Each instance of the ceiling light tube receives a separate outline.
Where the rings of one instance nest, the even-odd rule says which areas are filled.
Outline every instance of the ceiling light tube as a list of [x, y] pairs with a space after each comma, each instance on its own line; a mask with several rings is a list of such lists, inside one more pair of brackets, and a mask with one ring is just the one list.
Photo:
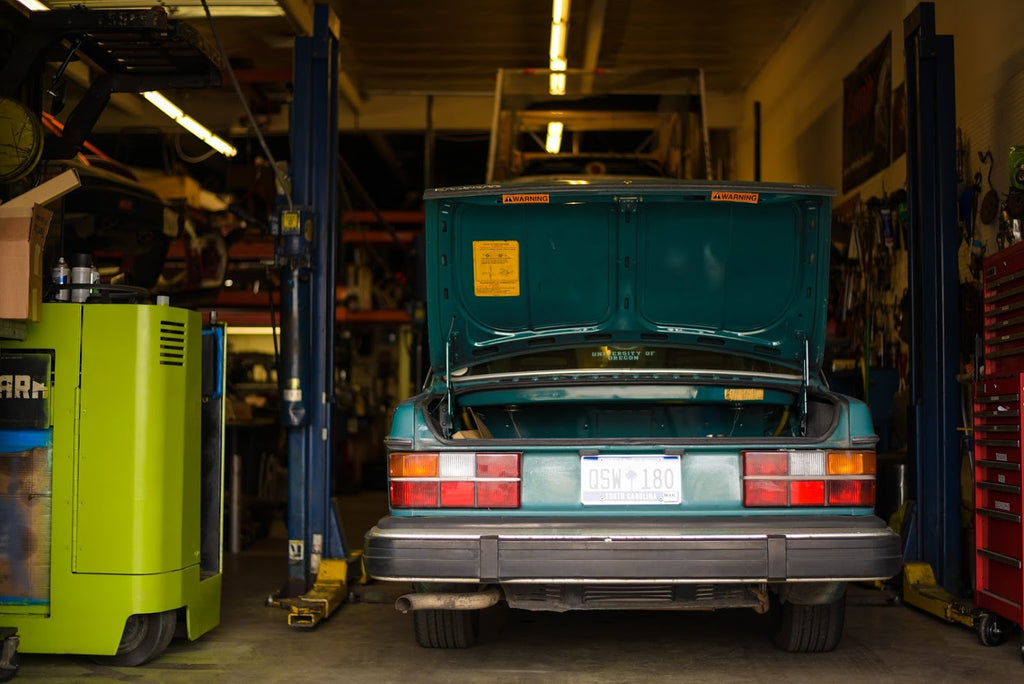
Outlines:
[[560, 151], [563, 128], [563, 122], [553, 121], [548, 123], [545, 145], [545, 150], [550, 154], [556, 154]]
[[214, 134], [196, 120], [186, 114], [158, 91], [148, 91], [142, 93], [143, 97], [184, 128], [218, 152], [228, 157], [234, 157], [237, 153], [237, 149], [233, 146]]
[[552, 72], [549, 78], [549, 94], [554, 95], [564, 95], [566, 81], [564, 72], [567, 67], [566, 53], [565, 55], [570, 0], [552, 0], [552, 13], [551, 32], [549, 48], [549, 67]]
[[558, 23], [552, 22], [549, 51], [549, 57], [551, 61], [560, 60], [564, 60], [565, 55], [566, 33], [566, 25], [563, 23]]
[[553, 21], [566, 23], [568, 19], [570, 3], [570, 0], [553, 0], [552, 7], [552, 15]]
[[46, 5], [38, 0], [17, 0], [20, 4], [26, 8], [31, 11], [48, 11], [50, 8]]

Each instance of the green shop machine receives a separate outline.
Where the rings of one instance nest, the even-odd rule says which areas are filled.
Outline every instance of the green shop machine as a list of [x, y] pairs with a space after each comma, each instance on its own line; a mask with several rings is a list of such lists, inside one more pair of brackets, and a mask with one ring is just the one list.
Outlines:
[[223, 326], [203, 330], [200, 314], [163, 304], [95, 303], [49, 303], [42, 306], [41, 321], [27, 324], [27, 336], [19, 341], [0, 340], [0, 626], [17, 628], [22, 653], [89, 654], [112, 665], [138, 665], [162, 653], [179, 627], [192, 641], [220, 622], [223, 487], [223, 374], [225, 349]]

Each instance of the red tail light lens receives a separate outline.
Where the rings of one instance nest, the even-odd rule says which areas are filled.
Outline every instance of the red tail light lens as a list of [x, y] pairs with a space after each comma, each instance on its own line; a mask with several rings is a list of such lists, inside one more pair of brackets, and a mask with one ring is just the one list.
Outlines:
[[503, 453], [487, 454], [477, 453], [476, 458], [476, 475], [480, 478], [519, 478], [519, 453]]
[[875, 496], [875, 482], [876, 460], [875, 453], [870, 451], [845, 451], [792, 450], [788, 451], [749, 451], [743, 453], [743, 504], [747, 507], [843, 506], [854, 507], [873, 507]]
[[838, 506], [873, 506], [875, 499], [875, 490], [876, 484], [874, 480], [834, 480], [829, 482], [829, 505]]
[[448, 507], [459, 507], [472, 508], [475, 503], [475, 484], [471, 481], [456, 481], [452, 482], [440, 482], [441, 499], [440, 504], [441, 508]]
[[787, 482], [783, 480], [753, 480], [745, 482], [744, 493], [744, 506], [787, 506]]
[[520, 489], [518, 482], [479, 482], [477, 486], [477, 508], [518, 508], [520, 503], [519, 499]]
[[518, 508], [520, 504], [521, 482], [521, 453], [445, 452], [389, 453], [390, 496], [392, 508]]
[[790, 505], [797, 506], [821, 506], [825, 504], [825, 485], [824, 481], [818, 480], [809, 480], [805, 481], [794, 481], [790, 483]]
[[788, 475], [788, 452], [744, 452], [744, 475], [755, 476], [780, 475]]
[[420, 482], [410, 481], [393, 481], [389, 484], [392, 503], [397, 507], [410, 508], [436, 508], [438, 504], [438, 483], [429, 481]]

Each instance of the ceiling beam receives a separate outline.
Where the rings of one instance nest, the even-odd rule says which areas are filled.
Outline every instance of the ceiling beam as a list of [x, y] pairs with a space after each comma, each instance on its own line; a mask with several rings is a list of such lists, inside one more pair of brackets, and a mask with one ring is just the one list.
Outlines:
[[588, 9], [583, 61], [582, 68], [588, 70], [595, 70], [597, 66], [603, 34], [607, 4], [607, 0], [593, 0]]
[[[603, 35], [603, 29], [607, 7], [607, 0], [594, 0], [588, 8], [583, 60], [582, 68], [587, 71], [594, 71], [597, 67]], [[593, 76], [584, 76], [581, 86], [584, 93], [588, 93], [592, 90]]]

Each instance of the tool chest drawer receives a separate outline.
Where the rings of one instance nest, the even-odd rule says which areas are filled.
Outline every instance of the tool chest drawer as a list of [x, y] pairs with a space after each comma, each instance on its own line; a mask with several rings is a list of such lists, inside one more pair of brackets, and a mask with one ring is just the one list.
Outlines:
[[1020, 448], [995, 445], [976, 444], [975, 452], [976, 458], [980, 461], [984, 461], [988, 467], [995, 469], [1009, 465], [1020, 465], [1021, 461], [1021, 452]]
[[1015, 558], [1021, 558], [1024, 547], [1024, 539], [1019, 535], [1015, 534], [1017, 523], [1000, 515], [996, 515], [995, 509], [981, 509], [980, 515], [987, 519], [985, 524], [981, 526], [977, 541], [980, 548]]
[[1021, 515], [1021, 503], [1020, 486], [1007, 484], [978, 481], [977, 490], [979, 496], [976, 500], [975, 505], [980, 507], [1018, 515]]
[[987, 459], [980, 456], [977, 460], [977, 482], [1020, 486], [1021, 482], [1021, 469], [1019, 463]]

